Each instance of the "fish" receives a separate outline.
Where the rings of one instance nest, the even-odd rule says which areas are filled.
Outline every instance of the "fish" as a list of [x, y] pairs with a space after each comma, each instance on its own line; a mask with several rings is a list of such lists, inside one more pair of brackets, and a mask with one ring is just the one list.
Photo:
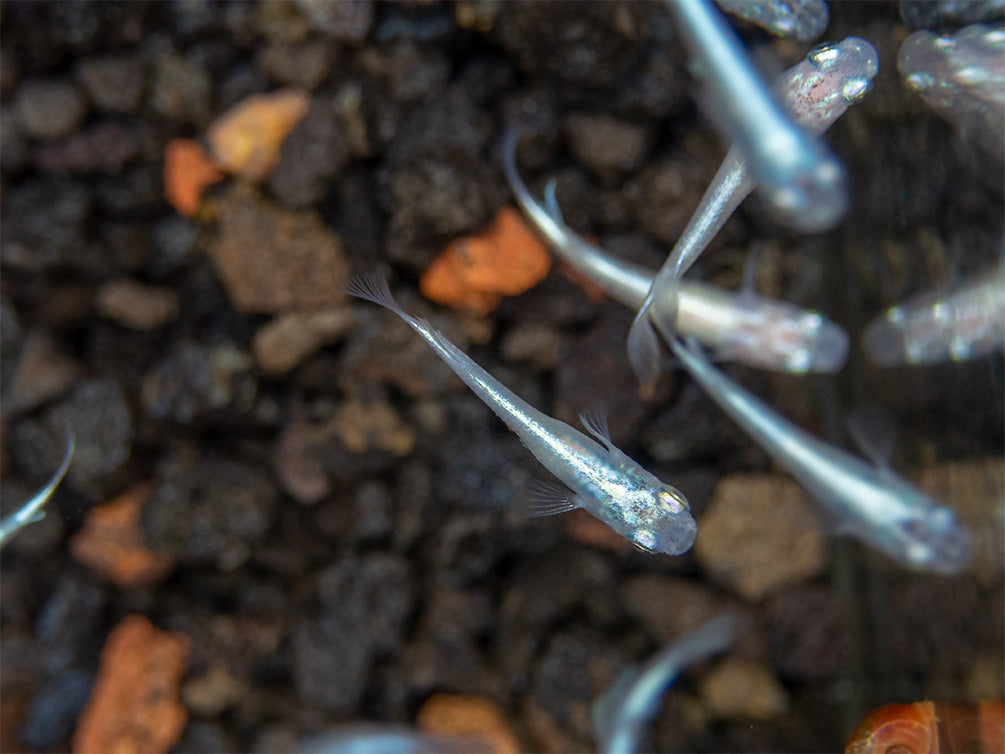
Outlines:
[[907, 567], [947, 575], [960, 574], [971, 565], [973, 557], [973, 539], [951, 509], [940, 505], [884, 465], [873, 466], [837, 447], [825, 443], [783, 417], [714, 367], [696, 343], [671, 340], [672, 351], [689, 373], [715, 402], [761, 447], [782, 467], [794, 477], [838, 524], [838, 532], [852, 536]]
[[372, 723], [351, 723], [326, 730], [301, 741], [294, 749], [294, 754], [429, 754], [433, 752], [444, 754], [469, 754], [494, 751], [493, 747], [481, 737], [433, 735], [425, 734], [404, 726]]
[[898, 68], [908, 87], [915, 91], [942, 118], [954, 125], [965, 141], [975, 143], [999, 161], [1005, 160], [1005, 28], [974, 24], [949, 35], [941, 36], [923, 30], [912, 33], [902, 44], [897, 57]]
[[594, 705], [592, 715], [599, 751], [608, 754], [630, 754], [641, 750], [640, 743], [645, 727], [657, 712], [659, 700], [665, 690], [685, 668], [714, 654], [722, 652], [736, 639], [736, 624], [731, 615], [724, 613], [713, 618], [678, 639], [655, 654], [640, 668], [626, 670]]
[[[683, 336], [694, 335], [704, 346], [713, 349], [716, 359], [739, 362], [764, 369], [794, 373], [827, 373], [839, 371], [846, 361], [849, 339], [845, 330], [818, 312], [757, 295], [751, 286], [738, 294], [712, 285], [680, 280], [675, 301], [661, 298], [653, 300], [653, 309], [676, 304], [675, 322], [677, 331]], [[512, 193], [525, 215], [558, 256], [599, 286], [617, 301], [635, 310], [643, 304], [656, 276], [653, 270], [619, 258], [576, 234], [565, 224], [554, 196], [553, 184], [549, 184], [547, 208], [533, 197], [520, 177], [516, 167], [515, 152], [520, 133], [514, 128], [508, 128], [503, 138], [503, 165]]]
[[[675, 317], [678, 282], [738, 206], [760, 181], [742, 144], [737, 143], [730, 149], [687, 226], [653, 281], [645, 300], [637, 313], [629, 332], [627, 347], [629, 360], [638, 379], [644, 385], [652, 385], [660, 374], [660, 345], [656, 329], [669, 339], [676, 331]], [[867, 93], [878, 70], [878, 54], [870, 42], [858, 37], [849, 37], [838, 43], [822, 44], [812, 50], [804, 60], [783, 74], [776, 85], [781, 101], [799, 127], [820, 135], [851, 105]], [[660, 307], [653, 307], [656, 300], [662, 301]]]
[[999, 700], [985, 700], [967, 704], [925, 701], [912, 704], [890, 704], [874, 710], [867, 715], [851, 735], [845, 749], [845, 754], [1000, 754], [1005, 751], [1005, 703]]
[[834, 227], [844, 214], [848, 205], [846, 178], [842, 165], [823, 142], [791, 120], [755, 70], [740, 41], [710, 0], [667, 0], [691, 54], [701, 67], [715, 111], [732, 141], [749, 162], [750, 171], [779, 218], [787, 225], [802, 232], [820, 232]]
[[534, 513], [549, 515], [582, 508], [640, 548], [648, 552], [679, 555], [692, 548], [698, 529], [686, 498], [675, 488], [661, 481], [614, 445], [604, 415], [598, 411], [584, 414], [579, 417], [592, 438], [563, 422], [548, 416], [521, 399], [459, 349], [427, 321], [408, 314], [391, 295], [386, 280], [375, 274], [364, 274], [352, 277], [346, 289], [349, 294], [387, 308], [403, 319], [486, 405], [516, 433], [524, 445], [546, 469], [566, 486], [542, 483], [533, 495]]
[[1005, 266], [1000, 266], [989, 273], [949, 292], [930, 292], [921, 294], [889, 309], [869, 324], [862, 333], [862, 345], [872, 361], [880, 366], [913, 365], [975, 359], [1002, 349], [1005, 344]]
[[825, 30], [829, 22], [829, 11], [825, 0], [716, 0], [719, 7], [732, 15], [742, 18], [763, 28], [776, 36], [804, 41], [811, 41], [818, 38]]
[[71, 463], [75, 447], [74, 437], [70, 435], [67, 439], [67, 445], [60, 465], [41, 489], [18, 510], [4, 518], [0, 523], [0, 550], [24, 527], [42, 520], [45, 514], [44, 507], [60, 483], [67, 471]]

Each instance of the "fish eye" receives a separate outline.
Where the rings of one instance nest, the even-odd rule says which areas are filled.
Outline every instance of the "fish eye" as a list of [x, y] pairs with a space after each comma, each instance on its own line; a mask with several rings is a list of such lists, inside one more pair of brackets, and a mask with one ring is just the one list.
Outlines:
[[679, 513], [683, 511], [689, 511], [690, 507], [686, 499], [676, 489], [668, 487], [664, 487], [657, 493], [657, 502], [663, 507], [667, 508], [672, 513]]

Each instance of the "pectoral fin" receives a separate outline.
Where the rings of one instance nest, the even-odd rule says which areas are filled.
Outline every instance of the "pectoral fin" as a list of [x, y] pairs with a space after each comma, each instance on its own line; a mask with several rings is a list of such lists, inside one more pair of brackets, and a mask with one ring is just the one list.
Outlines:
[[527, 498], [527, 511], [530, 516], [539, 517], [556, 515], [570, 511], [580, 507], [573, 492], [563, 485], [556, 482], [543, 480], [533, 480]]

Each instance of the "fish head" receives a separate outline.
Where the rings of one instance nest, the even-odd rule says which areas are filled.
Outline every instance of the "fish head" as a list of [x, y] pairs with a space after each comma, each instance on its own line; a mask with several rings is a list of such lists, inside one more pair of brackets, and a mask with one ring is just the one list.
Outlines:
[[903, 553], [910, 564], [920, 569], [949, 575], [963, 572], [971, 565], [973, 554], [973, 542], [970, 533], [960, 523], [950, 509], [936, 505], [922, 505], [914, 507], [898, 520], [895, 529], [898, 541], [898, 549]]
[[662, 483], [654, 489], [651, 512], [644, 525], [638, 527], [634, 530], [632, 540], [640, 547], [646, 550], [671, 555], [680, 555], [690, 550], [696, 539], [697, 527], [686, 499], [677, 489], [669, 485]]

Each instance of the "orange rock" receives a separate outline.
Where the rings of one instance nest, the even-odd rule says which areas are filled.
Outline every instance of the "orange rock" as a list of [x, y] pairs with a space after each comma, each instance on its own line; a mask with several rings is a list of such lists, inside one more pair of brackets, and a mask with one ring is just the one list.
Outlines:
[[140, 528], [140, 514], [142, 506], [152, 491], [150, 483], [141, 483], [107, 504], [92, 509], [88, 514], [83, 528], [70, 541], [70, 551], [74, 558], [103, 577], [121, 586], [141, 586], [158, 582], [169, 573], [173, 565], [171, 559], [148, 550], [145, 546]]
[[521, 747], [498, 707], [490, 700], [478, 697], [446, 694], [435, 694], [426, 701], [418, 713], [416, 723], [418, 728], [423, 732], [435, 735], [440, 735], [479, 738], [490, 745], [493, 754], [519, 754]]
[[186, 667], [191, 641], [184, 633], [160, 631], [143, 616], [131, 615], [112, 630], [102, 651], [97, 679], [73, 737], [72, 750], [75, 754], [88, 752], [126, 754], [145, 752], [157, 754], [169, 751], [180, 737], [187, 720], [186, 710], [178, 700], [178, 688]]
[[278, 161], [282, 141], [306, 113], [310, 103], [310, 94], [300, 90], [285, 89], [272, 93], [249, 97], [220, 116], [209, 128], [208, 139], [217, 165], [226, 172], [236, 174], [255, 182], [261, 181], [271, 173]]
[[518, 295], [533, 287], [545, 277], [550, 267], [551, 260], [547, 250], [514, 209], [504, 205], [498, 212], [492, 225], [482, 235], [455, 240], [427, 269], [420, 280], [420, 288], [424, 295], [432, 300], [460, 308], [468, 308], [483, 314], [493, 310], [504, 296]]
[[165, 151], [164, 176], [165, 198], [182, 215], [188, 217], [194, 216], [199, 208], [202, 195], [207, 187], [223, 179], [223, 175], [216, 167], [197, 141], [186, 139], [175, 139], [168, 142]]

